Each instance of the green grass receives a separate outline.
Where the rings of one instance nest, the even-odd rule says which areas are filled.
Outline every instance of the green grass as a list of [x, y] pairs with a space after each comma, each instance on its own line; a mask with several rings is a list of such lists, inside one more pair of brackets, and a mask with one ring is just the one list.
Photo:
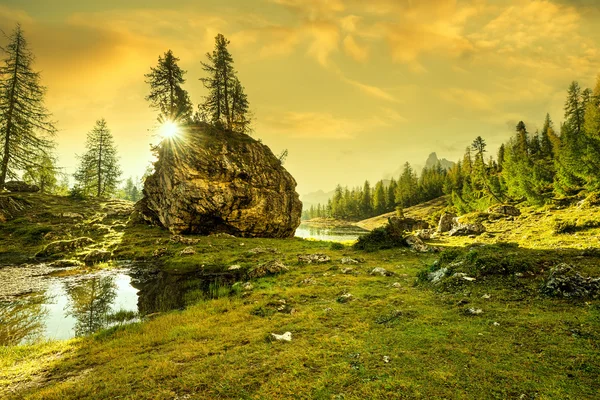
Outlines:
[[[511, 221], [504, 218], [484, 222], [489, 234], [476, 239], [443, 237], [435, 244], [449, 247], [444, 253], [419, 255], [404, 247], [368, 252], [324, 242], [299, 240], [203, 238], [193, 245], [172, 242], [167, 231], [143, 226], [131, 226], [101, 245], [112, 248], [116, 258], [144, 261], [151, 267], [184, 272], [195, 268], [214, 273], [237, 263], [245, 270], [276, 258], [291, 268], [287, 273], [254, 280], [252, 292], [241, 290], [240, 285], [213, 284], [209, 296], [191, 293], [187, 310], [163, 313], [147, 321], [115, 327], [85, 338], [0, 348], [0, 397], [41, 399], [124, 398], [147, 399], [199, 398], [270, 399], [387, 399], [391, 398], [506, 399], [595, 399], [600, 390], [600, 300], [565, 300], [546, 297], [538, 289], [552, 266], [567, 261], [586, 275], [600, 276], [599, 251], [595, 251], [597, 227], [570, 234], [553, 232], [554, 217], [565, 220], [594, 219], [599, 209], [552, 210], [552, 214], [525, 208], [524, 215]], [[439, 287], [418, 279], [426, 272], [446, 265], [477, 279]], [[306, 253], [325, 253], [333, 260], [323, 264], [303, 264], [296, 256]], [[341, 258], [365, 259], [349, 273], [342, 273]], [[293, 332], [290, 344], [271, 340], [271, 333], [280, 333]], [[368, 274], [377, 266], [395, 273], [390, 278]], [[277, 249], [277, 253], [248, 251], [257, 247]], [[189, 245], [196, 251], [194, 255], [179, 255]], [[468, 308], [481, 309], [480, 315], [467, 315]], [[153, 257], [154, 250], [165, 248], [164, 256]], [[349, 301], [337, 301], [345, 293], [353, 294]], [[474, 241], [488, 244], [483, 248]]]

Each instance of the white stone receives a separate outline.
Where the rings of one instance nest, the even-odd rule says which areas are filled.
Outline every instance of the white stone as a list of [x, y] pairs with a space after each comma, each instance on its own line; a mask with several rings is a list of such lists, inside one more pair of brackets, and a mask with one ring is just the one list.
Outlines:
[[275, 340], [280, 341], [282, 341], [291, 342], [292, 338], [292, 333], [288, 331], [283, 334], [279, 335], [280, 334], [271, 333]]

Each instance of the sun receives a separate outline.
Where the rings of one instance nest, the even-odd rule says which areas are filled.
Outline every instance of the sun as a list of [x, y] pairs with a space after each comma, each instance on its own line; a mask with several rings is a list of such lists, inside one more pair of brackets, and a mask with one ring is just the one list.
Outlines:
[[180, 128], [177, 123], [176, 123], [172, 121], [165, 121], [160, 127], [160, 136], [164, 138], [169, 139], [176, 137], [179, 133], [180, 132]]

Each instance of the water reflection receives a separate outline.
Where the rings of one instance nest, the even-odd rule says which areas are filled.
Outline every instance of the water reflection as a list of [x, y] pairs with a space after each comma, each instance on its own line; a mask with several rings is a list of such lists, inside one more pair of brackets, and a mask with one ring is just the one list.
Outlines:
[[212, 276], [200, 275], [198, 273], [178, 274], [173, 274], [161, 272], [150, 279], [144, 278], [138, 279], [134, 279], [132, 285], [139, 290], [138, 295], [138, 311], [141, 316], [177, 309], [183, 309], [189, 305], [200, 301], [222, 297], [229, 295], [231, 290], [231, 286], [235, 280], [233, 275], [216, 275]]
[[0, 298], [0, 345], [15, 345], [39, 338], [50, 339], [64, 339], [91, 334], [101, 329], [137, 320], [146, 315], [177, 309], [182, 309], [191, 304], [206, 300], [230, 295], [232, 291], [231, 286], [237, 278], [231, 274], [206, 276], [198, 272], [184, 274], [150, 273], [144, 269], [137, 272], [126, 270], [101, 271], [91, 274], [65, 277], [47, 276], [45, 280], [45, 288], [35, 295], [11, 295]]
[[117, 287], [114, 280], [115, 276], [102, 276], [84, 280], [75, 284], [71, 284], [65, 283], [65, 291], [69, 299], [69, 305], [67, 309], [67, 316], [73, 316], [76, 320], [74, 330], [76, 336], [83, 336], [97, 331], [108, 326], [108, 316], [112, 310], [112, 305], [117, 295], [116, 291]]
[[364, 234], [369, 232], [359, 227], [353, 226], [331, 227], [314, 226], [309, 224], [303, 223], [296, 230], [295, 236], [307, 239], [312, 239], [326, 241], [342, 242], [349, 241], [354, 241]]
[[44, 320], [47, 315], [43, 307], [45, 300], [45, 296], [35, 295], [29, 295], [10, 301], [0, 301], [0, 345], [3, 346], [13, 345], [32, 340], [39, 337], [44, 327]]

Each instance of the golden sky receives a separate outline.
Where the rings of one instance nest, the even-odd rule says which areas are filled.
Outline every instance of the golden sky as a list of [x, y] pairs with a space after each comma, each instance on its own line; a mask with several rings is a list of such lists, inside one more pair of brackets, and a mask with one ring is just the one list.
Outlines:
[[487, 140], [491, 153], [511, 135], [518, 120], [525, 120], [531, 132], [541, 125], [547, 111], [559, 126], [567, 85], [574, 79], [589, 88], [600, 71], [600, 1], [592, 0], [175, 0], [102, 0], [0, 0], [0, 28], [9, 32], [19, 20], [37, 58], [35, 68], [42, 71], [43, 82], [48, 88], [47, 105], [58, 122], [58, 155], [67, 172], [73, 172], [77, 163], [74, 155], [83, 153], [85, 136], [97, 119], [105, 117], [115, 137], [125, 176], [142, 175], [149, 160], [155, 114], [143, 99], [147, 92], [144, 75], [166, 49], [172, 49], [188, 73], [186, 87], [194, 103], [202, 102], [201, 65], [205, 52], [212, 50], [215, 34], [222, 33], [231, 40], [230, 49], [255, 115], [255, 134], [276, 153], [289, 148], [286, 168], [296, 177], [300, 194], [320, 189], [330, 190], [338, 183], [356, 186], [366, 179], [375, 181], [397, 170], [404, 161], [422, 165], [430, 152], [455, 161], [478, 134]]

